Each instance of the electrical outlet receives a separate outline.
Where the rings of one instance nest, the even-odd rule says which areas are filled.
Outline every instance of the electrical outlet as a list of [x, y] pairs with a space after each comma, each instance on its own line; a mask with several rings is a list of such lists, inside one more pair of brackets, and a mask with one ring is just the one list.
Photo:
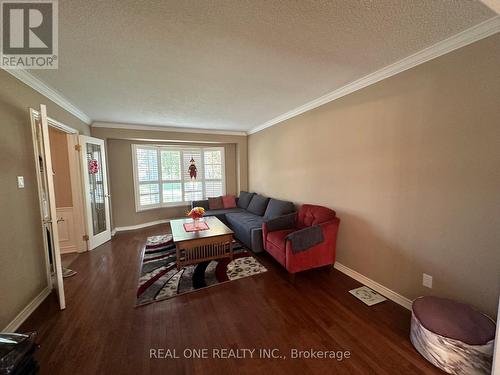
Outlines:
[[433, 277], [427, 274], [423, 273], [422, 283], [424, 287], [432, 288], [433, 281]]
[[17, 176], [17, 184], [19, 189], [21, 189], [25, 187], [24, 182], [24, 177], [22, 176]]

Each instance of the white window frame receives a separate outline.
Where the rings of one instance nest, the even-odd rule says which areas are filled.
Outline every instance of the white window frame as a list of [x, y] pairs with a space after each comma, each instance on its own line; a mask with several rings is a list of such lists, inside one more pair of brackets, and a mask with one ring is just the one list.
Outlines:
[[[188, 206], [191, 201], [184, 201], [185, 195], [185, 190], [184, 183], [187, 182], [184, 178], [188, 166], [183, 165], [184, 152], [195, 151], [199, 151], [201, 155], [202, 166], [197, 166], [198, 172], [196, 181], [202, 182], [202, 189], [203, 199], [207, 199], [205, 188], [205, 169], [204, 162], [205, 158], [204, 151], [221, 151], [222, 185], [222, 195], [226, 195], [226, 179], [225, 156], [225, 149], [223, 146], [217, 147], [211, 147], [167, 145], [132, 144], [132, 159], [133, 169], [134, 191], [136, 212], [168, 207], [175, 207]], [[164, 181], [162, 176], [161, 161], [161, 150], [172, 151], [180, 151], [181, 167], [181, 180], [170, 180], [167, 182], [180, 182], [182, 191], [182, 202], [175, 202], [163, 203], [163, 185]], [[159, 179], [155, 181], [139, 182], [137, 166], [137, 149], [153, 149], [157, 151], [158, 169]], [[139, 186], [142, 184], [153, 184], [155, 183], [159, 185], [160, 204], [140, 205], [140, 193]], [[220, 181], [217, 179], [209, 179], [206, 181]]]

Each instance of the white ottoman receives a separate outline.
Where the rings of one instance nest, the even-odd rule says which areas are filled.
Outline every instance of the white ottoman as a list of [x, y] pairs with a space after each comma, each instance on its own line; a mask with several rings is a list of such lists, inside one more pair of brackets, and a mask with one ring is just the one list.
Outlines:
[[447, 299], [427, 296], [418, 298], [413, 302], [412, 309], [411, 332], [410, 338], [412, 343], [418, 352], [432, 364], [450, 374], [477, 375], [491, 374], [492, 359], [495, 334], [495, 324], [493, 320], [470, 306]]

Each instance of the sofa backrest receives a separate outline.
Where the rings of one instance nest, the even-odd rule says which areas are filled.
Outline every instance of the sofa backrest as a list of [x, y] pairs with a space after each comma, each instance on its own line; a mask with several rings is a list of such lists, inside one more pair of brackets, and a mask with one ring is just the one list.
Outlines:
[[240, 208], [247, 209], [255, 193], [250, 193], [245, 191], [241, 191], [239, 197], [237, 204], [238, 207]]
[[308, 204], [304, 204], [304, 205], [300, 207], [297, 218], [297, 226], [300, 228], [309, 227], [313, 225], [317, 225], [331, 220], [336, 217], [336, 212], [326, 207]]
[[263, 196], [259, 194], [254, 194], [247, 208], [247, 211], [259, 216], [263, 216], [265, 212], [268, 205], [269, 199], [268, 197]]
[[271, 198], [267, 206], [264, 216], [265, 219], [271, 219], [292, 213], [296, 211], [295, 205], [289, 201], [285, 201]]

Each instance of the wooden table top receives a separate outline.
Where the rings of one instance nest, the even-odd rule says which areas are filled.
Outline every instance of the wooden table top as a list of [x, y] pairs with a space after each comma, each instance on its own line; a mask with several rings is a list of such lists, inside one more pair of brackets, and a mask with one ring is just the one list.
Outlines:
[[186, 232], [183, 225], [185, 223], [191, 223], [194, 221], [190, 218], [170, 220], [170, 224], [171, 228], [174, 242], [186, 241], [219, 236], [226, 235], [231, 235], [235, 233], [223, 223], [215, 216], [209, 216], [201, 219], [200, 222], [204, 221], [209, 225], [209, 229], [200, 231]]

